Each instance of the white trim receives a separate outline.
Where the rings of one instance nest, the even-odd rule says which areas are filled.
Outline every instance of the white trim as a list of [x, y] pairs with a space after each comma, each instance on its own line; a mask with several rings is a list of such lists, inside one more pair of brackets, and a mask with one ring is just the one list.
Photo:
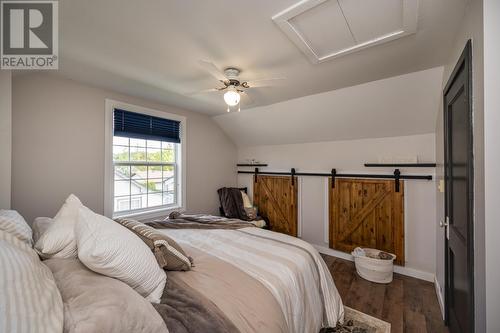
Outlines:
[[[177, 171], [181, 174], [177, 176], [180, 181], [176, 188], [179, 192], [177, 195], [178, 204], [174, 207], [162, 207], [142, 212], [128, 214], [125, 216], [133, 216], [139, 218], [147, 218], [165, 215], [174, 210], [186, 211], [186, 158], [187, 154], [186, 149], [186, 129], [187, 131], [186, 117], [178, 115], [118, 101], [110, 99], [105, 99], [105, 136], [104, 195], [104, 215], [108, 217], [113, 217], [113, 196], [114, 186], [112, 150], [113, 148], [113, 112], [114, 108], [119, 108], [148, 115], [180, 121], [180, 126], [181, 142], [178, 151], [180, 155], [180, 166]], [[123, 217], [124, 215], [116, 214]]]
[[118, 213], [111, 216], [114, 218], [123, 218], [125, 217], [134, 218], [138, 220], [142, 220], [160, 217], [169, 215], [172, 212], [177, 211], [181, 212], [185, 212], [185, 208], [177, 205], [172, 207], [162, 208], [163, 207], [157, 208], [152, 208], [148, 210], [144, 211], [139, 211], [130, 213], [122, 214]]
[[[434, 282], [435, 278], [434, 274], [428, 272], [422, 271], [412, 268], [394, 265], [394, 272], [403, 275], [408, 276], [427, 281]], [[328, 255], [351, 261], [355, 261], [352, 255], [339, 251], [315, 244], [310, 244], [319, 252]]]
[[324, 218], [323, 222], [324, 226], [324, 240], [323, 238], [324, 243], [329, 244], [329, 234], [330, 236], [329, 229], [329, 181], [330, 177], [326, 177], [324, 183], [325, 188], [324, 186], [325, 191], [324, 196]]
[[105, 169], [104, 178], [104, 215], [108, 217], [112, 217], [113, 213], [114, 190], [113, 177], [113, 161], [112, 156], [113, 134], [113, 101], [106, 99], [105, 102], [105, 156], [104, 158], [105, 162], [104, 171]]
[[408, 236], [407, 238], [408, 232], [408, 206], [407, 183], [405, 180], [400, 181], [403, 185], [403, 204], [404, 214], [403, 219], [404, 219], [403, 223], [404, 223], [403, 227], [404, 227], [403, 233], [404, 237], [404, 247], [405, 265], [406, 263], [406, 257], [408, 253]]
[[399, 274], [408, 276], [423, 280], [430, 282], [433, 282], [434, 280], [435, 275], [431, 273], [408, 267], [394, 265], [394, 272]]
[[352, 261], [354, 261], [353, 256], [347, 253], [343, 252], [333, 249], [323, 246], [314, 244], [310, 244], [319, 252], [328, 255], [347, 260]]
[[302, 203], [302, 181], [303, 177], [297, 177], [297, 181], [298, 185], [297, 193], [298, 199], [297, 197], [298, 203], [298, 216], [297, 237], [300, 238], [302, 237], [302, 227], [303, 219], [302, 212], [303, 214]]
[[366, 48], [384, 43], [412, 34], [416, 33], [417, 29], [419, 0], [402, 0], [403, 8], [402, 19], [403, 23], [401, 29], [378, 37], [373, 39], [323, 56], [319, 56], [311, 45], [292, 23], [291, 20], [301, 14], [323, 3], [328, 0], [302, 0], [273, 16], [272, 19], [287, 36], [308, 58], [313, 64], [317, 64], [335, 58], [361, 50]]
[[443, 320], [445, 319], [445, 315], [444, 302], [443, 296], [441, 292], [441, 287], [438, 281], [436, 275], [434, 279], [434, 284], [436, 293], [442, 316]]

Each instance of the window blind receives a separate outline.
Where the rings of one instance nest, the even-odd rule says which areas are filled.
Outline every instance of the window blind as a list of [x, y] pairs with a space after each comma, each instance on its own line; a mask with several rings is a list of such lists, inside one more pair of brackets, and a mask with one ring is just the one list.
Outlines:
[[114, 108], [114, 135], [117, 136], [163, 141], [175, 143], [180, 143], [180, 122], [178, 121], [161, 118]]

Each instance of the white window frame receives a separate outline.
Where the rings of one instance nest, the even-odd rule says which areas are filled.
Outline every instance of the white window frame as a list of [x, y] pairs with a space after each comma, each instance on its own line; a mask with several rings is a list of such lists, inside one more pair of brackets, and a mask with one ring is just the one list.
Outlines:
[[[175, 114], [165, 112], [126, 103], [110, 99], [105, 99], [105, 163], [104, 186], [104, 215], [111, 218], [122, 217], [134, 217], [140, 219], [152, 218], [166, 215], [173, 211], [179, 211], [184, 212], [186, 209], [186, 162], [186, 117]], [[113, 138], [114, 134], [113, 127], [113, 115], [114, 109], [123, 109], [129, 111], [172, 120], [180, 121], [180, 137], [181, 142], [178, 146], [177, 153], [176, 188], [177, 192], [176, 205], [167, 207], [153, 207], [149, 209], [144, 209], [139, 212], [126, 212], [122, 214], [120, 212], [114, 213], [114, 174], [113, 151]]]

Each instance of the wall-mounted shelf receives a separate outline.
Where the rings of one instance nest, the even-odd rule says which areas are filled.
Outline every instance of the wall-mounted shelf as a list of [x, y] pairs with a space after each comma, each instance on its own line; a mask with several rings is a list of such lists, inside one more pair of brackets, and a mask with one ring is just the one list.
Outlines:
[[240, 167], [266, 167], [269, 165], [267, 164], [262, 164], [258, 163], [260, 164], [243, 163], [238, 163], [237, 166]]
[[367, 167], [436, 167], [436, 163], [365, 163], [364, 166]]

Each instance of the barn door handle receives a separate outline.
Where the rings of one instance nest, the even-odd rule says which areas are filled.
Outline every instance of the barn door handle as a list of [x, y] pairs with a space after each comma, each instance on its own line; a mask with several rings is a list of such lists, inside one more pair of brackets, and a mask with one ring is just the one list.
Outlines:
[[332, 169], [331, 172], [332, 181], [331, 186], [333, 190], [335, 187], [336, 170], [337, 169]]
[[399, 169], [395, 169], [394, 171], [395, 187], [395, 192], [400, 192], [400, 175], [401, 173]]
[[441, 228], [446, 227], [450, 226], [449, 225], [449, 219], [450, 218], [446, 217], [442, 219], [441, 219], [439, 224]]
[[296, 171], [295, 168], [291, 168], [291, 185], [294, 186], [294, 180]]

